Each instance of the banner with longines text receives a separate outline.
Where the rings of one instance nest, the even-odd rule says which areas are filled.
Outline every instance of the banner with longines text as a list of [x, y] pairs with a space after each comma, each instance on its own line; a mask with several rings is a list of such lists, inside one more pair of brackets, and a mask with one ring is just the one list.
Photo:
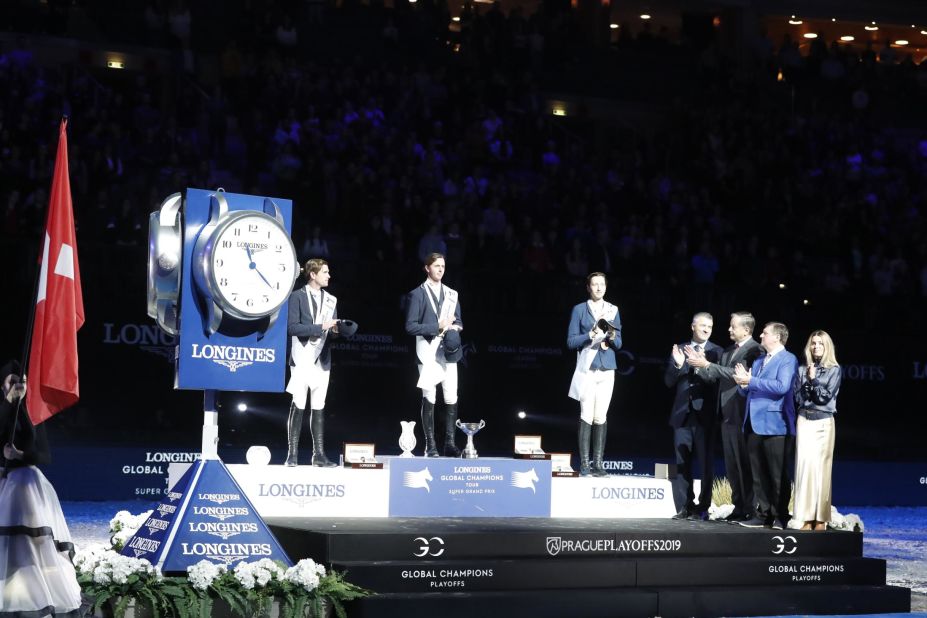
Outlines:
[[[167, 489], [170, 464], [192, 464], [200, 455], [192, 450], [118, 447], [70, 447], [55, 447], [52, 463], [42, 469], [55, 487], [61, 500], [106, 500], [155, 502], [162, 499]], [[834, 465], [834, 503], [839, 510], [842, 505], [883, 505], [910, 506], [927, 505], [927, 464], [916, 462], [878, 462], [838, 461]], [[635, 477], [654, 473], [653, 459], [606, 460], [606, 466], [629, 489], [602, 491], [597, 489], [596, 481], [583, 478], [550, 480], [548, 471], [547, 487], [556, 503], [563, 504], [561, 497], [579, 492], [580, 496], [605, 509], [616, 500], [621, 500], [624, 508], [633, 508], [633, 504], [672, 500], [671, 496], [645, 495], [635, 488]], [[344, 488], [304, 489], [285, 487], [286, 479], [279, 483], [275, 472], [275, 480], [257, 489], [255, 506], [260, 509], [260, 500], [273, 498], [284, 502], [296, 514], [312, 509], [325, 509], [333, 502], [354, 499], [349, 495], [338, 495]], [[244, 449], [221, 449], [220, 454], [237, 476], [247, 481], [252, 476], [261, 477], [262, 472], [252, 472], [253, 467], [244, 465]], [[364, 491], [387, 491], [386, 483], [373, 483], [377, 487], [368, 487], [366, 482], [376, 470], [342, 470], [345, 479], [363, 479]], [[407, 460], [408, 471], [413, 473], [429, 465], [429, 473], [434, 477], [433, 461], [467, 464], [464, 460], [424, 459], [419, 457]], [[719, 460], [716, 464], [716, 473], [723, 476], [723, 465]], [[462, 489], [476, 489], [467, 485], [464, 479]], [[282, 461], [282, 451], [274, 460]], [[295, 470], [312, 469], [301, 465]], [[480, 465], [485, 459], [478, 459], [474, 465]], [[284, 470], [275, 466], [266, 470]], [[534, 483], [543, 490], [544, 484]], [[299, 492], [310, 493], [300, 497]]]
[[143, 524], [122, 550], [123, 555], [147, 559], [167, 573], [185, 573], [187, 568], [205, 559], [230, 567], [238, 562], [266, 558], [292, 565], [291, 561], [266, 526], [249, 499], [219, 460], [207, 460], [191, 465], [179, 480], [174, 483]]

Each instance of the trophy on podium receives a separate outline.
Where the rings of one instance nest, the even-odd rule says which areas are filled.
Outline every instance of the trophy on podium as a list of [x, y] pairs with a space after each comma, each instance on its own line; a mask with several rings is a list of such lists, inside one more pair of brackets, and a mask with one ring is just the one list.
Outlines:
[[478, 458], [478, 454], [475, 448], [473, 440], [473, 436], [478, 432], [485, 427], [485, 421], [481, 419], [478, 423], [474, 422], [463, 423], [459, 420], [456, 420], [456, 426], [461, 429], [461, 431], [467, 435], [467, 443], [461, 458], [472, 459]]

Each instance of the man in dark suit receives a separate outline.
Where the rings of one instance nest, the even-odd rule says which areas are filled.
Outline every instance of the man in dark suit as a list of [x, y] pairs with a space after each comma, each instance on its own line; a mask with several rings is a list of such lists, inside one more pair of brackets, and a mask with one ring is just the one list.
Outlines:
[[749, 371], [739, 362], [735, 368], [734, 380], [746, 395], [746, 415], [744, 429], [746, 435], [753, 479], [753, 487], [757, 503], [756, 515], [753, 519], [739, 523], [748, 527], [768, 527], [781, 530], [789, 523], [788, 508], [791, 490], [788, 474], [789, 437], [795, 436], [794, 381], [799, 366], [796, 357], [784, 348], [789, 334], [785, 324], [770, 321], [763, 329], [760, 339], [766, 354], [757, 359]]
[[733, 343], [722, 354], [719, 363], [710, 362], [707, 358], [695, 356], [689, 359], [689, 364], [703, 370], [707, 380], [718, 384], [718, 406], [721, 422], [721, 438], [727, 477], [731, 488], [734, 509], [725, 519], [731, 523], [752, 519], [754, 512], [754, 499], [752, 473], [743, 429], [746, 400], [738, 391], [738, 386], [733, 379], [735, 365], [739, 363], [750, 367], [762, 351], [760, 345], [751, 337], [756, 324], [754, 316], [748, 312], [734, 312], [731, 316], [728, 332]]
[[287, 333], [289, 337], [288, 360], [290, 375], [286, 389], [293, 396], [287, 424], [288, 444], [288, 453], [285, 466], [296, 466], [303, 416], [306, 405], [311, 405], [310, 423], [313, 451], [311, 463], [317, 467], [333, 467], [337, 465], [326, 458], [324, 442], [324, 409], [329, 384], [331, 364], [331, 341], [339, 334], [339, 322], [337, 318], [337, 298], [325, 291], [331, 277], [328, 263], [322, 259], [309, 259], [302, 270], [307, 278], [306, 286], [292, 291], [288, 301], [288, 314]]
[[446, 267], [445, 256], [439, 253], [432, 253], [425, 258], [423, 269], [427, 276], [426, 280], [407, 294], [405, 329], [407, 333], [415, 337], [419, 373], [418, 388], [422, 388], [422, 405], [421, 410], [422, 428], [425, 439], [425, 456], [430, 457], [439, 457], [435, 435], [435, 408], [438, 384], [440, 384], [445, 408], [445, 423], [444, 456], [459, 457], [460, 451], [455, 442], [458, 398], [458, 380], [457, 363], [464, 357], [459, 333], [463, 328], [458, 292], [442, 283]]
[[[721, 348], [708, 340], [713, 330], [713, 318], [709, 313], [701, 312], [694, 315], [691, 324], [692, 335], [691, 342], [674, 345], [664, 373], [665, 386], [676, 390], [669, 421], [673, 431], [677, 471], [673, 484], [674, 501], [678, 511], [673, 519], [692, 519], [707, 520], [711, 499], [713, 476], [713, 439], [716, 410], [714, 389], [707, 384], [704, 370], [690, 365], [684, 350], [690, 350], [691, 355], [713, 361], [719, 361]], [[693, 488], [693, 466], [697, 461], [701, 474], [701, 488], [696, 506]]]

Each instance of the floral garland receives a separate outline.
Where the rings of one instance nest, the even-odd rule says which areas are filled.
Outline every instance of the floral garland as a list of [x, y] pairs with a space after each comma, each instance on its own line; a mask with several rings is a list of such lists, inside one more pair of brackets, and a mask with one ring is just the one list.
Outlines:
[[253, 562], [240, 562], [230, 571], [226, 565], [203, 560], [187, 569], [187, 577], [166, 577], [147, 560], [124, 556], [117, 553], [149, 516], [150, 512], [135, 516], [121, 510], [110, 522], [112, 547], [98, 545], [76, 552], [74, 564], [82, 591], [93, 599], [92, 612], [105, 605], [111, 605], [116, 618], [124, 616], [131, 602], [147, 606], [155, 616], [174, 616], [188, 618], [211, 615], [214, 602], [221, 599], [235, 615], [246, 617], [268, 615], [275, 600], [280, 604], [281, 616], [323, 616], [325, 604], [329, 604], [339, 618], [347, 617], [342, 602], [367, 596], [371, 592], [345, 581], [342, 574], [328, 571], [311, 559], [303, 559], [291, 568], [266, 558]]

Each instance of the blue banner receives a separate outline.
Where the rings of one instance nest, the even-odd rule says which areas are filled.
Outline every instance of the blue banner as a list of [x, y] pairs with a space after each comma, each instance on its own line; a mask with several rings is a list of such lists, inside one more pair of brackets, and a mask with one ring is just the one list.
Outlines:
[[389, 465], [390, 481], [389, 516], [529, 517], [549, 517], [551, 496], [551, 464], [549, 460], [522, 460], [483, 458], [473, 460], [438, 458], [392, 458]]

